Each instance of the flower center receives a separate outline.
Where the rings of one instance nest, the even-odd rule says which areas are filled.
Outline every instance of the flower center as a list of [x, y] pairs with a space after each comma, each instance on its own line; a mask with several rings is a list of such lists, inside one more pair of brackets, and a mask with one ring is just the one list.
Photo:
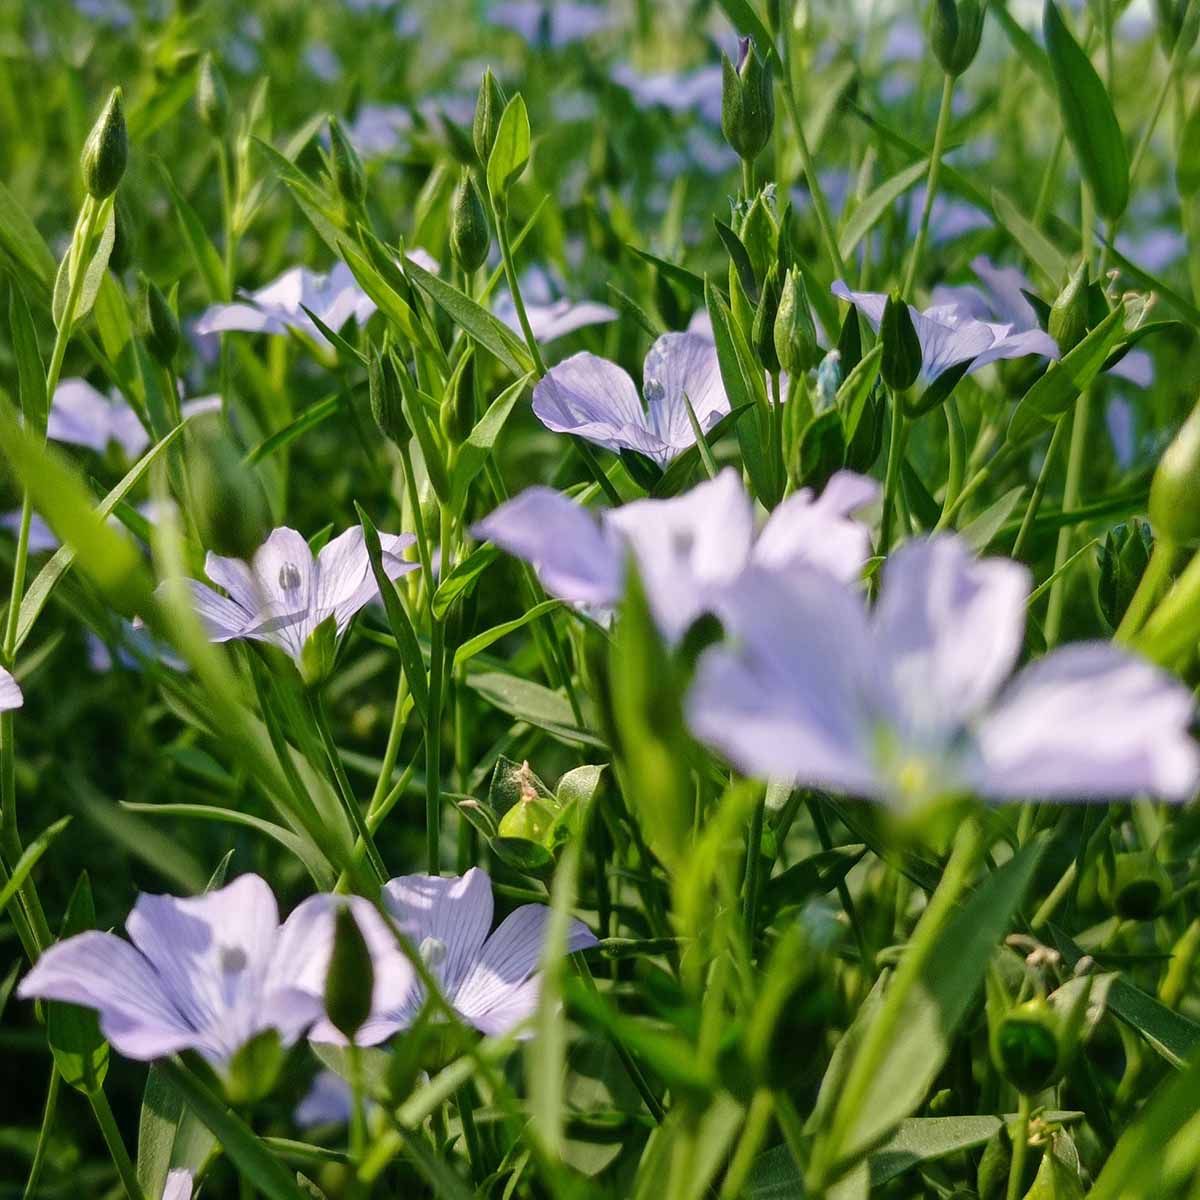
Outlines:
[[227, 946], [221, 948], [219, 954], [220, 965], [223, 974], [230, 975], [240, 974], [246, 968], [248, 961], [245, 951], [241, 947]]
[[284, 563], [280, 568], [278, 578], [279, 587], [285, 592], [295, 591], [301, 585], [301, 576], [298, 566], [294, 563], [289, 561]]
[[426, 966], [432, 969], [441, 965], [445, 960], [447, 953], [447, 948], [445, 942], [430, 936], [422, 940], [418, 948], [418, 952]]

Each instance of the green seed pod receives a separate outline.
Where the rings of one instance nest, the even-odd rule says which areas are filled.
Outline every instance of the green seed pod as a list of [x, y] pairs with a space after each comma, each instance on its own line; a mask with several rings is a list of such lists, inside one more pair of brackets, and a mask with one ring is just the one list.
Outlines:
[[362, 932], [348, 904], [344, 904], [336, 911], [333, 943], [324, 988], [324, 1000], [326, 1012], [331, 1022], [348, 1040], [353, 1041], [358, 1031], [370, 1016], [374, 983], [374, 970], [371, 956]]
[[1123, 919], [1142, 921], [1154, 919], [1173, 899], [1173, 884], [1152, 850], [1102, 856], [1100, 864], [1099, 890], [1101, 898], [1112, 912]]
[[1033, 1094], [1051, 1085], [1061, 1076], [1062, 1064], [1060, 1017], [1044, 999], [1038, 998], [1013, 1008], [1000, 1019], [992, 1031], [991, 1047], [994, 1064], [1007, 1081], [1023, 1093]]
[[935, 0], [931, 24], [931, 42], [935, 55], [946, 74], [956, 77], [964, 73], [974, 60], [979, 49], [986, 10], [986, 0]]
[[368, 362], [368, 374], [370, 405], [373, 417], [381, 432], [398, 447], [403, 448], [411, 441], [412, 433], [403, 410], [403, 392], [395, 373], [397, 368], [389, 355], [372, 348]]
[[452, 197], [450, 229], [450, 247], [455, 260], [465, 273], [472, 274], [486, 262], [490, 245], [490, 232], [482, 200], [470, 171], [464, 170]]
[[271, 527], [269, 506], [266, 495], [254, 469], [244, 464], [242, 451], [227, 433], [223, 417], [215, 413], [190, 421], [187, 426], [187, 473], [194, 517], [204, 546], [222, 555], [249, 559], [265, 539]]
[[1048, 321], [1048, 332], [1058, 345], [1060, 352], [1065, 354], [1075, 347], [1087, 333], [1089, 309], [1089, 291], [1087, 279], [1087, 262], [1080, 264], [1054, 302]]
[[499, 822], [498, 833], [502, 837], [530, 841], [542, 845], [547, 843], [556, 815], [533, 791], [522, 794], [521, 799], [506, 812]]
[[723, 56], [722, 131], [727, 141], [743, 161], [752, 163], [770, 140], [774, 124], [774, 97], [769, 67], [759, 57], [750, 38], [741, 38], [739, 42], [739, 56], [736, 68], [727, 56]]
[[196, 88], [196, 109], [200, 120], [214, 137], [222, 139], [227, 135], [230, 125], [231, 105], [224, 77], [212, 54], [205, 55], [201, 63]]
[[119, 87], [114, 89], [85, 142], [81, 157], [81, 167], [86, 188], [94, 199], [101, 200], [112, 194], [118, 186], [125, 172], [128, 159], [128, 138], [123, 109], [122, 91]]
[[508, 100], [488, 67], [485, 71], [477, 98], [472, 127], [472, 136], [476, 154], [481, 165], [486, 168], [495, 142], [501, 116]]
[[803, 277], [800, 271], [794, 267], [789, 269], [785, 278], [773, 332], [776, 355], [780, 366], [791, 376], [798, 376], [817, 366], [821, 359], [821, 350], [817, 340], [814, 322]]
[[766, 275], [752, 325], [752, 342], [761, 364], [772, 375], [777, 374], [780, 368], [780, 360], [776, 352], [775, 327], [780, 304], [782, 290], [777, 265], [772, 265]]
[[1119, 524], [1108, 532], [1099, 555], [1098, 602], [1105, 620], [1113, 631], [1119, 626], [1147, 567], [1153, 549], [1154, 539], [1149, 524], [1136, 518], [1127, 523]]
[[1148, 513], [1156, 537], [1165, 543], [1177, 545], [1190, 545], [1200, 542], [1200, 406], [1198, 404], [1182, 425], [1179, 432], [1163, 454], [1153, 477], [1149, 496]]
[[361, 159], [345, 132], [339, 119], [331, 116], [329, 123], [332, 170], [335, 186], [345, 205], [352, 209], [360, 208], [366, 196], [366, 175]]
[[897, 293], [893, 292], [887, 299], [879, 331], [882, 346], [881, 373], [884, 381], [893, 392], [905, 392], [917, 381], [922, 363], [921, 346], [908, 305]]
[[158, 287], [143, 274], [139, 279], [139, 302], [141, 328], [147, 349], [156, 362], [168, 369], [172, 367], [179, 350], [182, 338], [178, 320], [166, 298]]

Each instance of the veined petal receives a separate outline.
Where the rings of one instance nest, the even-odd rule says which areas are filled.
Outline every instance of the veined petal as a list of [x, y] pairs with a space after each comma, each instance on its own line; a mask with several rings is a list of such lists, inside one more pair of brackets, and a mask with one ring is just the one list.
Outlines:
[[[191, 593], [194, 611], [204, 626], [211, 641], [219, 643], [245, 636], [249, 625], [246, 613], [231, 600], [218, 594], [211, 588], [198, 581], [189, 579], [184, 581]], [[159, 584], [155, 594], [161, 596], [168, 584]]]
[[253, 618], [265, 605], [266, 599], [258, 585], [250, 568], [240, 559], [218, 555], [209, 550], [205, 560], [205, 572], [209, 579], [227, 592], [232, 601], [242, 609], [246, 620]]
[[875, 669], [881, 680], [880, 696], [886, 706], [889, 723], [903, 736], [936, 740], [952, 735], [990, 703], [1014, 666], [1022, 641], [1030, 574], [1023, 566], [1006, 559], [976, 560], [960, 537], [948, 535], [905, 543], [887, 560], [880, 600], [874, 615]]
[[1189, 690], [1161, 670], [1109, 643], [1093, 642], [1063, 647], [1022, 670], [979, 726], [977, 737], [981, 761], [979, 790], [990, 797], [1095, 800], [1146, 794], [1180, 802], [1193, 796], [1200, 781], [1200, 751], [1188, 730], [1195, 707]]
[[0, 711], [7, 711], [23, 707], [23, 695], [12, 674], [3, 668], [0, 668]]
[[[339, 634], [344, 631], [355, 614], [378, 594], [378, 587], [366, 547], [362, 527], [356, 526], [345, 531], [322, 549], [317, 560], [317, 586], [313, 606], [314, 620], [317, 624], [331, 613], [335, 614]], [[403, 560], [399, 555], [416, 540], [411, 534], [379, 534], [385, 572], [391, 580], [418, 568], [418, 563]]]
[[314, 559], [306, 541], [297, 531], [287, 527], [281, 527], [274, 530], [254, 556], [252, 568], [260, 606], [246, 636], [259, 637], [281, 646], [298, 660], [306, 640], [316, 626], [314, 605], [317, 577]]
[[90, 930], [52, 946], [44, 952], [18, 989], [20, 997], [50, 999], [83, 1005], [99, 1012], [102, 1031], [121, 1054], [146, 1061], [198, 1045], [201, 1039], [193, 1025], [179, 1011], [149, 962], [133, 946], [113, 934]]
[[996, 340], [991, 347], [977, 356], [967, 373], [971, 374], [994, 361], [1030, 356], [1040, 356], [1056, 360], [1060, 356], [1059, 347], [1053, 338], [1042, 329], [1032, 329], [1017, 333], [1010, 333]]
[[645, 359], [643, 381], [649, 427], [668, 448], [666, 461], [696, 443], [684, 400], [686, 394], [702, 431], [706, 433], [731, 409], [722, 381], [714, 343], [698, 334], [692, 333], [668, 333], [659, 337], [651, 347]]
[[427, 964], [451, 1003], [479, 954], [491, 926], [493, 905], [491, 881], [487, 873], [478, 868], [471, 868], [462, 876], [446, 878], [427, 875], [413, 875], [394, 878], [384, 885], [384, 904], [393, 915], [400, 930], [424, 956]]
[[[882, 293], [860, 292], [851, 290], [843, 280], [836, 280], [831, 287], [831, 291], [836, 297], [850, 303], [862, 313], [877, 332], [889, 297]], [[910, 311], [915, 314], [916, 310], [910, 306]]]
[[550, 488], [532, 487], [504, 503], [471, 530], [475, 537], [489, 541], [530, 564], [548, 592], [561, 600], [593, 608], [610, 608], [620, 600], [623, 572], [622, 552], [589, 510]]

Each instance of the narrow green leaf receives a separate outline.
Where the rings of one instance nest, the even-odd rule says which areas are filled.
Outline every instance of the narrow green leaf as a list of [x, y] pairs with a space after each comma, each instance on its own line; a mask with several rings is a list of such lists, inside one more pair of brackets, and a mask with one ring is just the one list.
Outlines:
[[223, 261], [209, 238], [199, 217], [191, 205], [178, 189], [168, 168], [162, 160], [155, 158], [155, 162], [170, 197], [179, 229], [190, 250], [197, 270], [204, 281], [210, 304], [230, 299], [230, 284], [226, 275]]
[[1017, 485], [1006, 492], [997, 500], [960, 530], [961, 535], [976, 553], [982, 554], [1005, 525], [1025, 492], [1025, 485]]
[[138, 1181], [147, 1197], [161, 1197], [171, 1168], [187, 1169], [197, 1175], [217, 1147], [216, 1138], [185, 1104], [177, 1089], [169, 1082], [159, 1064], [151, 1064], [144, 1089], [139, 1124], [136, 1168]]
[[433, 597], [432, 607], [435, 618], [442, 619], [456, 600], [470, 591], [476, 584], [480, 575], [500, 556], [500, 550], [487, 543], [476, 548], [464, 559], [459, 562], [439, 583]]
[[466, 682], [468, 686], [493, 706], [520, 720], [544, 730], [561, 741], [606, 748], [606, 743], [597, 733], [577, 725], [569, 703], [562, 693], [516, 676], [500, 672], [481, 672], [467, 675]]
[[49, 288], [55, 275], [56, 263], [53, 254], [32, 220], [21, 207], [6, 186], [0, 181], [0, 246], [16, 261], [29, 271], [33, 278]]
[[501, 116], [487, 166], [487, 185], [490, 194], [499, 206], [511, 186], [523, 172], [529, 160], [531, 149], [531, 135], [529, 119], [524, 99], [518, 91], [508, 102]]
[[456, 669], [462, 666], [472, 658], [502, 638], [539, 618], [555, 611], [562, 607], [562, 602], [555, 600], [546, 600], [535, 605], [519, 617], [492, 627], [476, 635], [458, 647], [454, 657], [454, 665]]
[[11, 283], [9, 314], [11, 339], [18, 372], [20, 407], [28, 427], [39, 433], [45, 432], [49, 407], [46, 386], [45, 370], [40, 353], [36, 331], [24, 292], [15, 276]]
[[0, 891], [0, 914], [2, 914], [9, 903], [18, 892], [34, 866], [61, 832], [70, 824], [72, 818], [68, 816], [60, 819], [48, 827], [33, 841], [24, 850], [16, 863], [11, 870], [8, 881]]
[[1066, 134], [1074, 149], [1082, 172], [1092, 189], [1097, 209], [1111, 221], [1118, 219], [1127, 207], [1129, 196], [1129, 159], [1123, 136], [1106, 89], [1087, 56], [1065, 24], [1054, 0], [1046, 0], [1043, 22], [1044, 41], [1054, 78]]
[[670, 281], [681, 286], [696, 299], [703, 302], [706, 294], [706, 282], [704, 278], [686, 269], [630, 244], [628, 249], [661, 272]]
[[1039, 230], [1024, 216], [1015, 202], [997, 188], [993, 188], [991, 196], [992, 206], [996, 219], [1054, 287], [1060, 286], [1068, 273], [1069, 265], [1067, 260], [1054, 243]]
[[453, 467], [451, 482], [452, 503], [456, 511], [461, 511], [471, 484], [488, 459], [516, 404], [533, 378], [530, 372], [504, 390], [492, 403], [471, 431], [466, 440], [459, 448]]
[[345, 393], [336, 393], [314, 402], [286, 426], [267, 437], [246, 454], [245, 461], [249, 466], [264, 461], [310, 430], [316, 427], [335, 414], [344, 406]]
[[839, 240], [839, 250], [843, 259], [849, 260], [862, 240], [885, 214], [890, 211], [897, 200], [925, 177], [928, 171], [928, 159], [918, 159], [875, 188], [854, 210], [841, 233]]

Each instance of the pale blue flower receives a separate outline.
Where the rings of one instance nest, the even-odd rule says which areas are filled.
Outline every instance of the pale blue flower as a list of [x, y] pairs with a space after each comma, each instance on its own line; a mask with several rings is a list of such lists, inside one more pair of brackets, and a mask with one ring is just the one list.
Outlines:
[[1030, 576], [1024, 567], [1004, 559], [976, 560], [956, 535], [904, 544], [886, 564], [880, 603], [869, 613], [862, 595], [818, 571], [747, 572], [725, 607], [736, 640], [711, 648], [702, 656], [686, 705], [692, 731], [747, 773], [903, 804], [967, 793], [998, 801], [1026, 798], [1096, 800], [1146, 794], [1179, 802], [1192, 796], [1200, 776], [1200, 754], [1188, 731], [1194, 707], [1189, 691], [1161, 670], [1108, 642], [1084, 642], [1056, 650], [1010, 678], [1022, 645]]
[[640, 452], [662, 467], [696, 442], [684, 399], [686, 394], [702, 432], [707, 433], [729, 412], [729, 402], [723, 386], [714, 345], [702, 337], [688, 333], [666, 333], [658, 338], [647, 353], [643, 373], [644, 407], [632, 378], [617, 364], [583, 351], [554, 366], [535, 387], [532, 404], [535, 415], [552, 431], [577, 435], [615, 452], [630, 450]]
[[[249, 564], [239, 559], [208, 553], [204, 568], [209, 579], [224, 590], [224, 595], [197, 581], [188, 580], [197, 614], [215, 643], [245, 638], [270, 643], [286, 651], [299, 665], [306, 642], [320, 624], [333, 616], [339, 638], [356, 613], [379, 593], [360, 525], [354, 526], [327, 543], [315, 558], [303, 536], [286, 526], [274, 530]], [[417, 569], [419, 564], [403, 560], [401, 554], [416, 541], [412, 534], [379, 534], [386, 574], [392, 579]]]
[[316, 1075], [310, 1088], [295, 1110], [294, 1119], [299, 1128], [308, 1129], [324, 1125], [349, 1123], [353, 1109], [353, 1094], [349, 1084], [340, 1076], [328, 1069], [323, 1069]]
[[[583, 328], [616, 320], [619, 315], [616, 310], [607, 305], [592, 301], [572, 301], [559, 293], [556, 281], [544, 270], [526, 272], [521, 281], [521, 293], [532, 332], [538, 343], [548, 343]], [[504, 293], [493, 303], [493, 313], [515, 332], [521, 333], [519, 317], [510, 295]]]
[[194, 1180], [192, 1172], [185, 1168], [174, 1168], [168, 1173], [162, 1194], [162, 1200], [191, 1200], [193, 1194]]
[[142, 893], [125, 923], [131, 942], [106, 932], [89, 931], [61, 941], [44, 952], [19, 987], [19, 996], [63, 1001], [97, 1009], [103, 1034], [123, 1056], [147, 1061], [191, 1048], [217, 1066], [224, 1066], [248, 1040], [267, 1029], [277, 1030], [284, 1045], [291, 1045], [322, 1014], [322, 1000], [295, 984], [307, 952], [290, 921], [280, 926], [275, 898], [267, 882], [249, 873], [220, 889], [191, 899]]
[[22, 692], [11, 673], [0, 666], [0, 711], [9, 711], [22, 707], [24, 702]]
[[[1048, 334], [1038, 328], [1015, 332], [1011, 325], [978, 320], [957, 304], [935, 305], [922, 313], [910, 304], [909, 309], [922, 351], [921, 381], [927, 386], [952, 367], [969, 363], [965, 373], [971, 374], [994, 361], [1035, 355], [1058, 357], [1058, 346]], [[878, 329], [887, 300], [885, 294], [854, 292], [839, 280], [833, 284], [832, 291], [839, 298], [850, 302], [866, 316], [873, 328]]]
[[602, 5], [577, 3], [572, 0], [556, 0], [552, 3], [544, 3], [537, 0], [510, 0], [490, 6], [487, 19], [494, 24], [513, 30], [529, 43], [559, 49], [576, 42], [584, 41], [597, 33], [613, 27], [616, 22], [615, 16]]

